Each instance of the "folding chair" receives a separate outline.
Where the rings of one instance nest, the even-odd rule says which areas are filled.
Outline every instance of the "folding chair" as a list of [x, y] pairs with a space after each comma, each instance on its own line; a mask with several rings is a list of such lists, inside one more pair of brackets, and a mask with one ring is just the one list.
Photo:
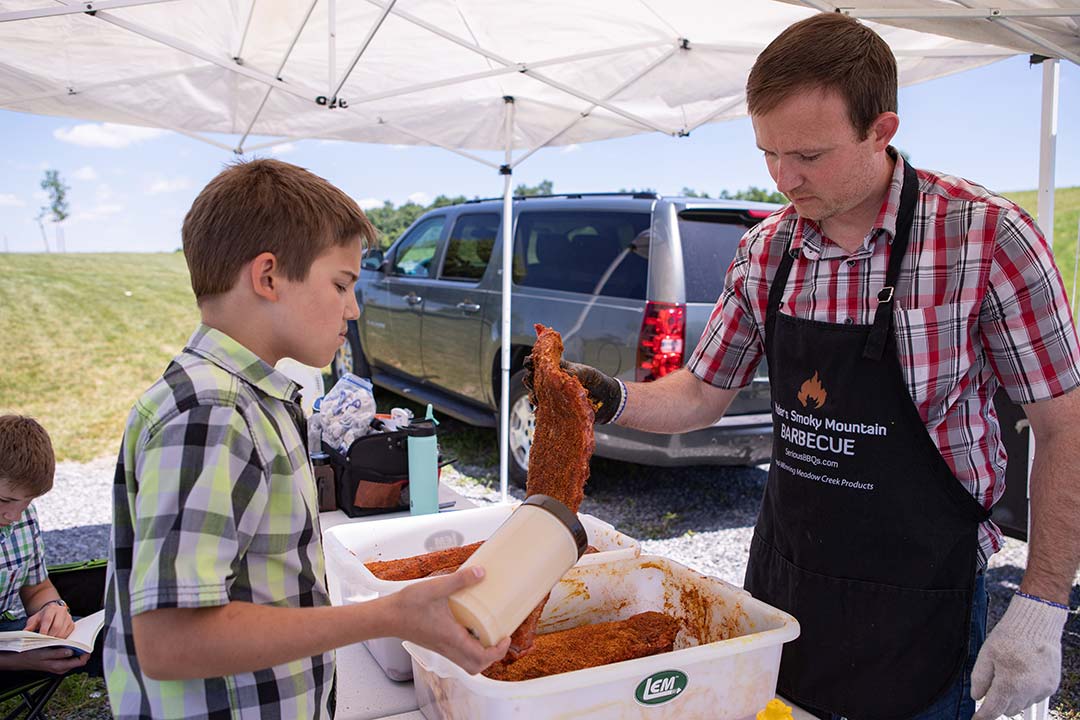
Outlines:
[[[13, 720], [20, 718], [31, 720], [42, 718], [45, 707], [65, 678], [72, 674], [79, 673], [102, 676], [101, 656], [103, 635], [99, 636], [89, 662], [84, 666], [63, 675], [31, 671], [0, 674], [0, 704], [16, 698], [20, 702], [2, 720]], [[103, 608], [107, 560], [94, 560], [49, 567], [49, 576], [60, 595], [68, 605], [72, 615], [76, 617], [85, 617]]]

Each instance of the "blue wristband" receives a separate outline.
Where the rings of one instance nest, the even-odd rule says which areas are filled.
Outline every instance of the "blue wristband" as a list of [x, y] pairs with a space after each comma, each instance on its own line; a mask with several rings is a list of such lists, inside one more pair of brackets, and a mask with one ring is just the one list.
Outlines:
[[1069, 611], [1069, 607], [1066, 605], [1045, 599], [1025, 593], [1019, 590], [1015, 590], [1015, 595], [1053, 607], [1067, 611]]
[[616, 412], [608, 422], [609, 425], [615, 423], [622, 414], [626, 406], [628, 394], [627, 386], [620, 379], [615, 378], [616, 382], [619, 384], [621, 393], [620, 404]]

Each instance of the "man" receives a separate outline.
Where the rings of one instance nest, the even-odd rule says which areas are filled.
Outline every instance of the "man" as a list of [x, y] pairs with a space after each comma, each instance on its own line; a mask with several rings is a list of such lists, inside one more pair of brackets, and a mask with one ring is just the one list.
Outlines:
[[[774, 455], [749, 559], [745, 585], [756, 596], [797, 616], [803, 635], [784, 649], [778, 691], [823, 717], [970, 718], [983, 697], [977, 719], [1013, 713], [1052, 694], [1060, 679], [1060, 639], [1080, 549], [1073, 527], [1079, 514], [1080, 420], [1080, 351], [1062, 284], [1045, 241], [1028, 214], [974, 183], [913, 168], [889, 145], [898, 128], [896, 63], [885, 41], [858, 22], [840, 14], [822, 14], [789, 27], [759, 57], [748, 79], [747, 100], [758, 144], [778, 189], [792, 201], [744, 236], [706, 331], [686, 368], [653, 383], [625, 385], [587, 366], [569, 366], [600, 405], [596, 420], [656, 432], [683, 432], [713, 424], [767, 358], [773, 399]], [[1033, 522], [1027, 573], [1004, 616], [985, 642], [986, 596], [983, 568], [1003, 541], [988, 514], [1004, 490], [1005, 456], [991, 399], [999, 383], [1024, 407], [1037, 441], [1031, 480]]]

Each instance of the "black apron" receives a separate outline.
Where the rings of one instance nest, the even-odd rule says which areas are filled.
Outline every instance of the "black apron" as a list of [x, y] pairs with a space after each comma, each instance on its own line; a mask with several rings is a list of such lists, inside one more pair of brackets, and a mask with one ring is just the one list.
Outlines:
[[756, 597], [796, 616], [802, 635], [784, 648], [777, 691], [802, 705], [854, 718], [904, 718], [927, 708], [956, 680], [966, 658], [976, 562], [978, 524], [990, 516], [960, 484], [934, 445], [908, 391], [896, 351], [892, 320], [893, 295], [908, 242], [918, 191], [915, 169], [906, 163], [900, 208], [885, 281], [872, 325], [844, 325], [795, 318], [778, 312], [793, 260], [789, 245], [770, 288], [765, 337], [773, 404], [774, 438], [773, 460], [751, 548], [745, 586]]

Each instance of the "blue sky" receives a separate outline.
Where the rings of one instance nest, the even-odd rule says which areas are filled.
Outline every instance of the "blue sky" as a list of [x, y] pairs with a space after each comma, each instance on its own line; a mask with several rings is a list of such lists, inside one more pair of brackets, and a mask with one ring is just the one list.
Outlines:
[[[45, 197], [38, 187], [45, 168], [57, 169], [70, 187], [71, 218], [63, 225], [67, 251], [172, 251], [179, 247], [182, 218], [196, 194], [234, 156], [219, 149], [175, 133], [0, 111], [0, 137], [5, 138], [0, 185], [0, 250], [37, 252], [43, 249], [41, 234], [34, 218]], [[1021, 57], [900, 90], [901, 127], [896, 142], [916, 165], [966, 177], [998, 191], [1035, 189], [1038, 179], [1039, 119], [1042, 70]], [[515, 184], [553, 180], [556, 191], [598, 192], [649, 187], [663, 193], [677, 193], [686, 186], [715, 195], [722, 189], [737, 190], [753, 185], [773, 189], [747, 119], [742, 119], [703, 127], [687, 138], [672, 138], [656, 134], [543, 150], [532, 156], [515, 170]], [[424, 204], [439, 194], [491, 197], [501, 194], [502, 180], [492, 169], [440, 149], [306, 141], [262, 152], [307, 167], [341, 187], [366, 207], [387, 200], [400, 204], [411, 198]], [[1061, 68], [1059, 128], [1056, 181], [1059, 187], [1080, 186], [1080, 67], [1064, 61]], [[51, 245], [53, 229], [47, 226]]]

